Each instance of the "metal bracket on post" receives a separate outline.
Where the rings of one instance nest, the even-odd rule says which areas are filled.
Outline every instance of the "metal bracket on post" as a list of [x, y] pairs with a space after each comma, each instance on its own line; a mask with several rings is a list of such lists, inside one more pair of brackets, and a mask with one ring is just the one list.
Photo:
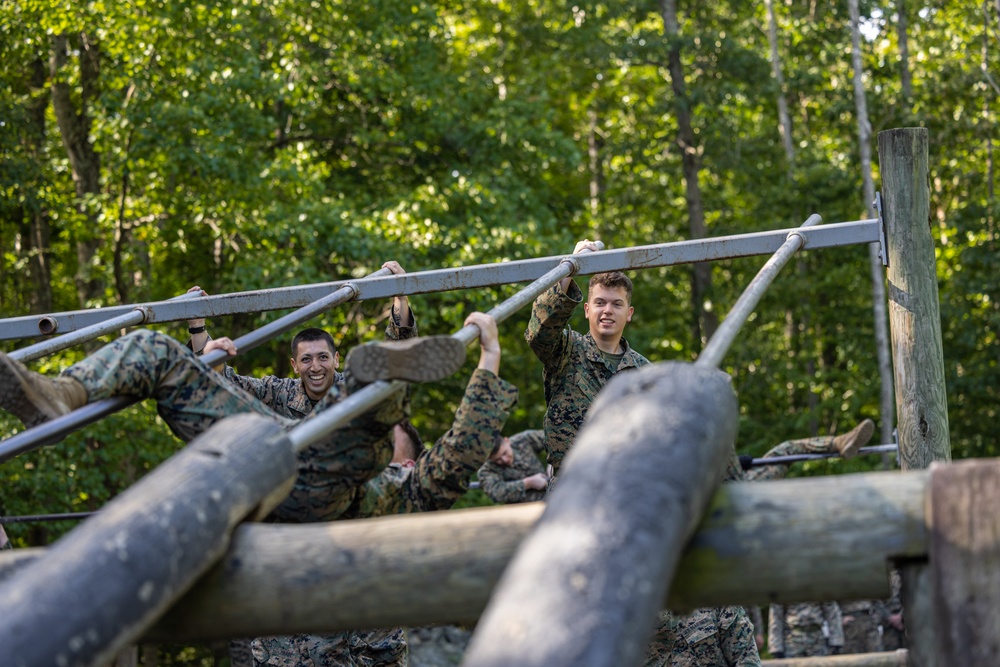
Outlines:
[[887, 238], [885, 220], [883, 213], [882, 197], [880, 192], [876, 192], [875, 199], [873, 203], [877, 213], [879, 233], [879, 255], [885, 268], [889, 266], [889, 259], [887, 249]]

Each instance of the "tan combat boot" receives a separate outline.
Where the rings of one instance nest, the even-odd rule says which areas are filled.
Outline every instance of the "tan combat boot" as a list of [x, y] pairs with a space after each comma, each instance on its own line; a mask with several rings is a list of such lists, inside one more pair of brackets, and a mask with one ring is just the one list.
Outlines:
[[859, 449], [866, 444], [871, 438], [874, 432], [875, 424], [871, 419], [865, 419], [849, 432], [835, 437], [834, 440], [834, 446], [843, 458], [850, 458], [857, 455]]
[[450, 336], [442, 335], [366, 344], [354, 348], [349, 352], [345, 361], [345, 370], [362, 383], [369, 383], [381, 380], [401, 380], [411, 382], [429, 382], [439, 380], [454, 373], [463, 365], [466, 355], [466, 347], [461, 341]]
[[0, 407], [17, 416], [28, 429], [54, 418], [68, 413], [88, 403], [88, 397], [85, 387], [76, 380], [66, 377], [49, 378], [29, 370], [21, 363], [0, 352]]

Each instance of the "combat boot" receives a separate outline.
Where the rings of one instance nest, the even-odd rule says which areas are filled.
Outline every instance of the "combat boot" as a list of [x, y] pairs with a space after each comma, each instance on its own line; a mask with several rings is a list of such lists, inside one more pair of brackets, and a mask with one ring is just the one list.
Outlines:
[[365, 384], [381, 380], [401, 380], [411, 382], [429, 382], [439, 380], [456, 372], [465, 363], [466, 345], [451, 336], [430, 336], [397, 341], [370, 343], [353, 348], [348, 354], [345, 363], [345, 370], [360, 382]]
[[866, 444], [871, 438], [874, 432], [875, 423], [870, 419], [865, 419], [849, 432], [835, 437], [834, 440], [834, 446], [843, 458], [850, 458], [856, 455], [859, 449]]
[[26, 427], [30, 428], [46, 421], [68, 413], [89, 403], [86, 388], [77, 381], [68, 377], [49, 378], [29, 370], [21, 363], [0, 352], [0, 407], [18, 417]]

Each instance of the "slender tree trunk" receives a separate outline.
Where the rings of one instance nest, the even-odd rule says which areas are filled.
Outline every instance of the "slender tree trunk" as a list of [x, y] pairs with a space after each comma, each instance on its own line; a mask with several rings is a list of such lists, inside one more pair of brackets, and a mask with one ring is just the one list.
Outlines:
[[912, 91], [911, 74], [909, 66], [908, 43], [908, 21], [906, 0], [897, 0], [897, 34], [900, 57], [900, 68], [901, 88], [904, 99], [908, 101], [912, 100]]
[[599, 115], [592, 107], [588, 112], [589, 131], [588, 136], [588, 159], [590, 176], [589, 189], [589, 203], [593, 229], [597, 238], [604, 238], [602, 234], [607, 231], [600, 222], [600, 212], [604, 189], [604, 178], [602, 158], [601, 154], [604, 144], [604, 139], [600, 132], [599, 123]]
[[98, 216], [89, 200], [100, 194], [100, 158], [89, 138], [92, 122], [89, 112], [89, 105], [98, 96], [99, 60], [99, 45], [89, 40], [86, 34], [81, 33], [79, 62], [81, 90], [79, 108], [75, 106], [64, 69], [68, 63], [67, 40], [65, 33], [53, 37], [53, 48], [50, 66], [53, 107], [63, 143], [69, 157], [78, 200], [78, 209], [87, 221], [76, 240], [78, 265], [76, 278], [78, 297], [82, 306], [101, 295], [104, 287], [93, 266], [100, 239], [95, 231], [98, 227]]
[[[664, 23], [664, 31], [670, 41], [668, 65], [678, 126], [678, 144], [681, 150], [683, 175], [685, 183], [690, 235], [692, 239], [703, 239], [707, 235], [699, 182], [700, 160], [699, 151], [693, 130], [689, 100], [687, 96], [680, 51], [676, 0], [661, 0], [661, 11]], [[693, 335], [695, 341], [701, 341], [702, 345], [713, 335], [718, 325], [718, 317], [710, 307], [712, 280], [710, 263], [705, 262], [692, 265], [692, 285]]]
[[789, 113], [778, 45], [777, 30], [777, 24], [773, 6], [773, 0], [765, 0], [768, 17], [768, 37], [770, 46], [772, 69], [772, 73], [775, 79], [777, 91], [777, 103], [779, 119], [779, 130], [788, 163], [787, 173], [790, 182], [794, 175], [795, 152], [794, 147], [791, 121]]
[[[52, 297], [50, 255], [50, 234], [48, 213], [41, 208], [41, 202], [36, 201], [35, 205], [24, 211], [28, 220], [28, 237], [26, 245], [32, 289], [29, 298], [31, 310], [37, 313], [52, 311]], [[45, 64], [39, 57], [32, 61], [28, 110], [28, 121], [29, 125], [27, 133], [29, 144], [27, 151], [38, 164], [44, 161], [46, 126], [46, 110], [48, 106], [48, 95], [44, 93], [46, 78]]]
[[[873, 291], [873, 308], [875, 339], [880, 380], [881, 443], [892, 442], [892, 435], [895, 419], [895, 398], [890, 357], [884, 269], [876, 244], [869, 244], [869, 254]], [[875, 191], [872, 175], [871, 128], [869, 120], [862, 77], [863, 70], [859, 26], [860, 21], [858, 0], [849, 0], [854, 90], [859, 132], [860, 159], [864, 194], [868, 217], [875, 217], [874, 205]]]

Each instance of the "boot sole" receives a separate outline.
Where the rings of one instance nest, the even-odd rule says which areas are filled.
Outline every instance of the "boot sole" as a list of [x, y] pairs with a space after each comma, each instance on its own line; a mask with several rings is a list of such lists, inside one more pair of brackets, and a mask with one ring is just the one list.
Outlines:
[[450, 336], [430, 336], [398, 341], [368, 344], [354, 348], [348, 354], [345, 367], [361, 383], [369, 383], [377, 381], [400, 380], [410, 382], [430, 382], [442, 379], [456, 372], [465, 363], [466, 349], [462, 342]]
[[866, 444], [871, 438], [874, 433], [874, 422], [869, 419], [865, 419], [857, 428], [857, 432], [850, 442], [849, 446], [844, 448], [840, 453], [843, 458], [851, 458], [857, 455], [860, 448]]
[[32, 387], [27, 377], [28, 371], [22, 365], [0, 351], [0, 406], [20, 419], [26, 428], [30, 428], [61, 415], [62, 413], [50, 413], [39, 406], [48, 402], [44, 396], [40, 396]]

